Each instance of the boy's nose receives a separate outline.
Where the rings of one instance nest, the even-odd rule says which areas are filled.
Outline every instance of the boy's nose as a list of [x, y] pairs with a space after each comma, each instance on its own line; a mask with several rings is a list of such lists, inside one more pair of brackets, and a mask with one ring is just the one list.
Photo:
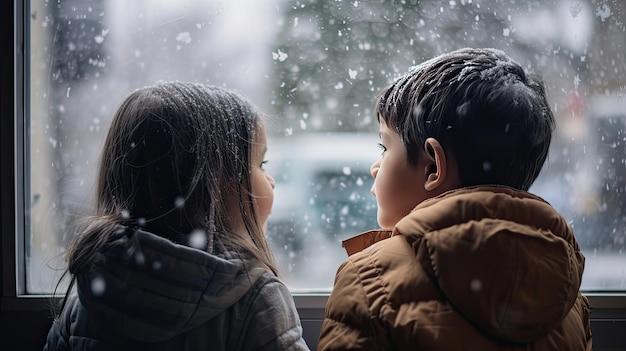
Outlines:
[[[378, 172], [380, 168], [380, 159], [379, 159], [371, 165], [370, 169], [370, 173], [373, 178], [376, 179]], [[375, 191], [375, 180], [370, 190], [370, 193], [374, 196], [376, 196]]]
[[379, 159], [371, 165], [370, 169], [370, 173], [373, 178], [376, 178], [378, 172], [380, 168], [380, 159]]

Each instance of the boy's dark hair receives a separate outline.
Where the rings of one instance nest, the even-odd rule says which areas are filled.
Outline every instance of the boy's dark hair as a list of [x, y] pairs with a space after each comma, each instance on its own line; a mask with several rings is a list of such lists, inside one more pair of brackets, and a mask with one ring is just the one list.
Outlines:
[[547, 100], [544, 85], [540, 76], [527, 72], [503, 52], [495, 49], [479, 49], [465, 48], [438, 56], [415, 67], [383, 91], [376, 105], [377, 118], [383, 120], [389, 128], [399, 133], [407, 150], [409, 164], [414, 166], [428, 136], [439, 140], [448, 155], [452, 154], [457, 163], [462, 186], [489, 184], [504, 185], [527, 191], [539, 174], [547, 156], [555, 121]]

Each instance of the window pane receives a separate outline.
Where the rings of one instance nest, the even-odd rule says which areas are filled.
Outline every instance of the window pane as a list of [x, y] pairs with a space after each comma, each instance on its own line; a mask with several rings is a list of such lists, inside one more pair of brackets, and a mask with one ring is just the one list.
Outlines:
[[378, 156], [377, 122], [372, 113], [377, 92], [411, 67], [439, 53], [466, 46], [499, 48], [530, 69], [544, 76], [558, 125], [546, 167], [531, 191], [546, 199], [568, 218], [588, 259], [582, 288], [590, 290], [626, 290], [626, 209], [626, 128], [625, 3], [587, 0], [479, 1], [325, 1], [89, 0], [64, 0], [56, 1], [30, 1], [28, 15], [28, 91], [26, 156], [26, 239], [27, 293], [50, 293], [64, 263], [61, 254], [72, 238], [71, 221], [91, 210], [99, 153], [114, 110], [131, 90], [167, 80], [192, 81], [238, 89], [269, 115], [269, 170], [277, 181], [274, 209], [267, 234], [287, 282], [294, 290], [329, 291], [337, 268], [345, 257], [340, 241], [376, 225], [376, 202], [369, 192], [372, 182], [368, 167]]

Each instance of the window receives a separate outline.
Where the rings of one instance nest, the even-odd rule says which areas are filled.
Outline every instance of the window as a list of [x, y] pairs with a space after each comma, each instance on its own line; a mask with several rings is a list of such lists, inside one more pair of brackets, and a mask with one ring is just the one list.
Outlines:
[[18, 189], [18, 210], [26, 219], [19, 233], [24, 248], [17, 259], [25, 264], [23, 294], [50, 294], [63, 266], [62, 253], [70, 239], [72, 219], [90, 211], [99, 152], [113, 112], [126, 94], [136, 88], [166, 80], [193, 81], [228, 87], [242, 92], [270, 116], [270, 169], [277, 181], [275, 206], [268, 236], [289, 285], [297, 292], [329, 292], [336, 268], [345, 257], [339, 241], [375, 225], [375, 202], [370, 195], [369, 164], [378, 157], [377, 123], [371, 111], [378, 92], [406, 69], [439, 53], [465, 46], [500, 48], [527, 67], [544, 76], [559, 126], [544, 171], [531, 191], [545, 198], [569, 219], [588, 260], [582, 288], [589, 292], [626, 291], [626, 128], [625, 3], [618, 1], [572, 0], [496, 1], [463, 0], [447, 1], [357, 1], [307, 0], [296, 1], [114, 0], [27, 1], [25, 13], [26, 62], [24, 133], [18, 135], [18, 154], [23, 156], [23, 181]]

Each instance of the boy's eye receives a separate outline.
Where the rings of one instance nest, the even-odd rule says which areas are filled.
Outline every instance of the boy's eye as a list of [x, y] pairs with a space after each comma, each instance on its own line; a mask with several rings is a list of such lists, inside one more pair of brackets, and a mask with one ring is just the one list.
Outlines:
[[387, 150], [387, 149], [382, 143], [378, 143], [378, 147], [382, 150], [381, 154], [384, 154]]
[[270, 160], [263, 160], [261, 163], [261, 168], [264, 169], [265, 169], [265, 165], [267, 165], [269, 161]]

